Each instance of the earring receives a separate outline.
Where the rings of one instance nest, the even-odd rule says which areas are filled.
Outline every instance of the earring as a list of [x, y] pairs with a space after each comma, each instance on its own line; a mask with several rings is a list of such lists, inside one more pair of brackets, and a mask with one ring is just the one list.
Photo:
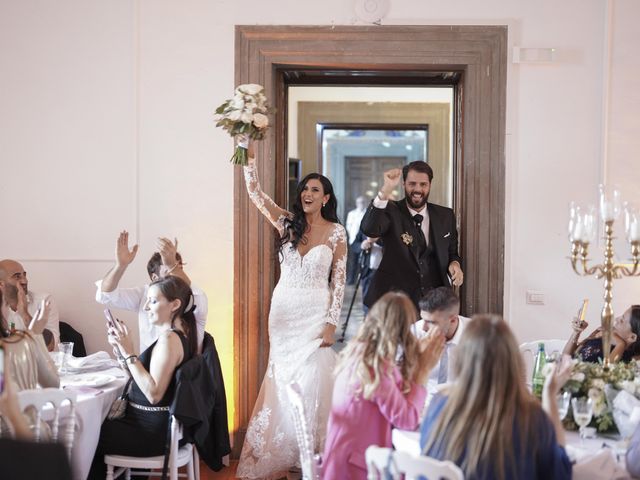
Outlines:
[[323, 209], [326, 205], [326, 203], [323, 203], [322, 205]]

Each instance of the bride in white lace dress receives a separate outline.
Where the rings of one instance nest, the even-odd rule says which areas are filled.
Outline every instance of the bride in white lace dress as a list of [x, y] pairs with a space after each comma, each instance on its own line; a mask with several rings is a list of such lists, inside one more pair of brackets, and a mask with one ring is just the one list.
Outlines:
[[280, 238], [281, 276], [273, 292], [269, 317], [270, 354], [266, 373], [248, 427], [236, 475], [241, 478], [256, 479], [274, 479], [284, 477], [289, 469], [299, 467], [299, 452], [296, 440], [292, 409], [288, 403], [285, 386], [293, 381], [301, 385], [317, 451], [323, 451], [327, 420], [331, 405], [335, 353], [330, 347], [334, 342], [334, 333], [339, 320], [344, 293], [347, 246], [345, 229], [338, 222], [336, 211], [337, 204], [330, 181], [320, 174], [309, 174], [299, 185], [292, 213], [280, 208], [261, 190], [251, 146], [249, 150], [249, 166], [243, 168], [249, 197], [277, 230]]

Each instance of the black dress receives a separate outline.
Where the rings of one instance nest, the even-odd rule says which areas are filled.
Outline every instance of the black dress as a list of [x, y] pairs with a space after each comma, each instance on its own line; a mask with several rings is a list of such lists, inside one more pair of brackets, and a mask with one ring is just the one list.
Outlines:
[[[106, 473], [106, 467], [104, 463], [104, 454], [111, 454], [143, 457], [164, 455], [169, 424], [169, 411], [147, 411], [136, 408], [128, 404], [123, 418], [115, 420], [105, 420], [101, 428], [100, 437], [88, 479], [104, 480]], [[135, 382], [131, 382], [131, 388], [128, 396], [129, 401], [141, 406], [154, 407], [169, 407], [174, 398], [176, 385], [175, 370], [171, 381], [162, 399], [155, 405], [150, 403]], [[192, 357], [186, 337], [176, 330], [172, 330], [181, 340], [184, 354], [182, 362], [177, 366], [176, 370]], [[150, 367], [152, 352], [157, 342], [157, 340], [140, 355], [138, 360], [148, 372]]]

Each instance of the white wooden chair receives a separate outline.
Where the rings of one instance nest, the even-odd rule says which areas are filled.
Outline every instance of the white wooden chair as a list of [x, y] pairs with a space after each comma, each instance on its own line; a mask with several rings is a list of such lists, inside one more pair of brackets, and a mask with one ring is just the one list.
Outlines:
[[[186, 444], [179, 448], [179, 442], [182, 437], [182, 427], [177, 419], [173, 415], [171, 418], [171, 432], [170, 447], [168, 469], [168, 475], [170, 480], [176, 480], [180, 477], [186, 477], [190, 480], [199, 480], [199, 458], [192, 444]], [[129, 480], [132, 473], [139, 475], [158, 476], [158, 472], [151, 473], [145, 472], [137, 472], [133, 469], [162, 469], [164, 465], [164, 455], [149, 457], [137, 457], [121, 455], [105, 455], [104, 460], [107, 467], [106, 480], [113, 480], [123, 473], [125, 474], [125, 479]], [[186, 465], [187, 474], [178, 474], [178, 468]]]
[[407, 453], [373, 445], [367, 448], [365, 455], [368, 476], [368, 480], [377, 480], [383, 478], [382, 474], [386, 471], [395, 480], [405, 479], [412, 480], [422, 477], [432, 480], [465, 480], [462, 470], [451, 461], [441, 461], [425, 456], [415, 456]]
[[300, 458], [303, 480], [319, 480], [319, 456], [314, 454], [314, 442], [307, 419], [301, 388], [296, 382], [291, 382], [286, 389], [289, 401], [293, 407], [294, 421], [297, 441], [300, 452]]
[[[75, 410], [77, 397], [76, 393], [55, 388], [23, 390], [17, 393], [18, 404], [23, 412], [35, 411], [33, 429], [34, 437], [36, 442], [45, 441], [61, 441], [65, 447], [70, 457], [74, 441], [76, 420]], [[52, 431], [49, 439], [42, 430], [43, 421], [47, 423]], [[69, 409], [67, 414], [60, 414], [67, 404]], [[61, 419], [64, 420], [61, 425]], [[62, 424], [62, 433], [60, 430]]]
[[555, 354], [561, 355], [568, 340], [558, 339], [547, 339], [545, 340], [538, 340], [530, 342], [522, 343], [519, 347], [521, 354], [522, 354], [525, 366], [525, 381], [528, 386], [531, 386], [534, 362], [538, 349], [538, 344], [543, 343], [545, 347], [545, 355], [548, 356]]

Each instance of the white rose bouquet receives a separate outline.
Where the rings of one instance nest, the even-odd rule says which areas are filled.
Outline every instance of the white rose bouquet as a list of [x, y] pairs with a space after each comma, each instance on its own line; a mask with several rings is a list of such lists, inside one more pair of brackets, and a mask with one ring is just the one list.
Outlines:
[[[269, 125], [268, 115], [272, 110], [267, 103], [267, 99], [264, 93], [264, 87], [257, 84], [244, 84], [237, 87], [233, 98], [227, 100], [215, 110], [217, 127], [221, 127], [229, 133], [233, 138], [241, 136], [256, 140], [263, 140]], [[237, 165], [247, 165], [247, 150], [246, 145], [238, 145], [230, 161]]]

